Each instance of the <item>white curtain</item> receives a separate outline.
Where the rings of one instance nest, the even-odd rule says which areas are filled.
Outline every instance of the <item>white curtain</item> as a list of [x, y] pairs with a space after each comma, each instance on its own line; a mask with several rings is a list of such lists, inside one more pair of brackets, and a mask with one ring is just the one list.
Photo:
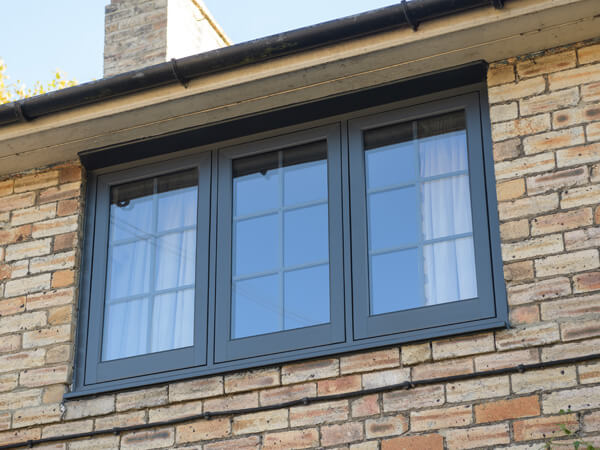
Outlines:
[[470, 233], [472, 229], [469, 184], [468, 174], [459, 174], [452, 176], [452, 172], [466, 171], [468, 167], [465, 131], [460, 131], [419, 140], [419, 146], [422, 177], [441, 177], [422, 184], [422, 215], [424, 240], [432, 240], [442, 238], [450, 238], [439, 242], [428, 244], [423, 246], [425, 294], [425, 304], [430, 305], [477, 297], [477, 292], [474, 253], [472, 236], [451, 239], [453, 236]]
[[193, 343], [195, 252], [197, 201], [197, 187], [190, 187], [131, 200], [127, 206], [111, 205], [111, 219], [103, 344], [103, 361], [190, 346]]

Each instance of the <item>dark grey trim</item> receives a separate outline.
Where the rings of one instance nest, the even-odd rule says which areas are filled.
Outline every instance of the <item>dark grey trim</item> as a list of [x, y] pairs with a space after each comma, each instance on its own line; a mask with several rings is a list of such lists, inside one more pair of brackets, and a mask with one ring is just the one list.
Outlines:
[[[407, 17], [411, 17], [414, 23], [420, 23], [424, 21], [480, 7], [490, 6], [490, 0], [413, 0], [406, 4], [399, 4], [298, 29], [167, 62], [42, 95], [0, 106], [0, 127], [21, 121], [27, 121], [46, 115], [158, 87], [187, 81], [209, 74], [270, 60], [275, 58], [403, 27], [408, 24]], [[172, 71], [175, 64], [178, 72]]]

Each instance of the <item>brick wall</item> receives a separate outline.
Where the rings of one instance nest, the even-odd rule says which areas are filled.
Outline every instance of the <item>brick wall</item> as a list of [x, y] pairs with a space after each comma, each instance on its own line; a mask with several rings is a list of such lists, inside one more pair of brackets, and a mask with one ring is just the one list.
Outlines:
[[[180, 382], [79, 400], [61, 402], [71, 376], [81, 222], [81, 171], [77, 164], [63, 165], [38, 172], [16, 175], [0, 183], [0, 442], [4, 443], [123, 426], [156, 422], [199, 413], [272, 404], [300, 398], [355, 391], [392, 384], [599, 353], [600, 347], [600, 43], [586, 43], [492, 64], [489, 74], [489, 91], [505, 273], [513, 328], [372, 351]], [[180, 446], [209, 450], [228, 448], [306, 448], [317, 447], [371, 449], [541, 448], [547, 439], [556, 439], [553, 448], [572, 448], [573, 439], [561, 432], [561, 424], [580, 433], [588, 441], [600, 446], [600, 360], [583, 363], [419, 387], [243, 415], [228, 416], [50, 445], [43, 448], [160, 448]]]

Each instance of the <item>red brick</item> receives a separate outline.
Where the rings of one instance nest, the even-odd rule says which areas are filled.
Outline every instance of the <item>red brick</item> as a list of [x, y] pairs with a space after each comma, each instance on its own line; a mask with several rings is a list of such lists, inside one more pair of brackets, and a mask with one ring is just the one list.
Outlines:
[[380, 413], [379, 401], [379, 397], [376, 393], [368, 396], [361, 397], [355, 400], [351, 401], [351, 409], [352, 417], [361, 417], [375, 415]]
[[70, 199], [68, 200], [63, 200], [58, 202], [57, 207], [57, 215], [60, 217], [72, 215], [77, 213], [79, 208], [79, 203], [77, 199]]
[[570, 431], [575, 432], [579, 429], [577, 418], [575, 414], [567, 414], [563, 415], [515, 421], [513, 424], [514, 438], [517, 441], [523, 441], [541, 439], [564, 436], [561, 425], [565, 425]]
[[480, 423], [493, 422], [530, 416], [538, 416], [540, 413], [540, 408], [539, 401], [537, 396], [524, 397], [475, 405], [475, 413], [476, 423]]
[[77, 233], [73, 232], [74, 233], [68, 233], [55, 236], [53, 249], [55, 252], [59, 251], [73, 248], [77, 247]]
[[359, 372], [371, 371], [385, 368], [396, 367], [400, 365], [399, 356], [399, 352], [398, 348], [392, 348], [383, 350], [356, 354], [342, 357], [340, 360], [340, 369], [342, 374], [347, 374]]
[[588, 292], [593, 291], [600, 290], [600, 272], [589, 272], [583, 274], [575, 275], [573, 278], [574, 292], [579, 293]]
[[318, 396], [349, 392], [358, 391], [362, 388], [362, 379], [360, 375], [348, 375], [350, 376], [341, 377], [328, 380], [323, 380], [318, 382]]
[[539, 313], [539, 309], [538, 305], [530, 305], [526, 306], [515, 307], [510, 309], [510, 322], [515, 325], [531, 324], [534, 323], [539, 322], [540, 318]]
[[444, 450], [444, 444], [443, 437], [438, 434], [426, 434], [426, 435], [403, 437], [399, 437], [391, 439], [382, 440], [381, 449], [384, 450]]
[[59, 177], [59, 181], [61, 184], [79, 181], [82, 179], [82, 170], [81, 166], [75, 165], [72, 166], [68, 166], [60, 168]]

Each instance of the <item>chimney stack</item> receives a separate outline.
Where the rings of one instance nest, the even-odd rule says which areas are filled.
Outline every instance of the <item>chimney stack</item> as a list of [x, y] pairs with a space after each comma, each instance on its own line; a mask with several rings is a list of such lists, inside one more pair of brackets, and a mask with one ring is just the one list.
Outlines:
[[230, 41], [212, 17], [201, 0], [113, 0], [106, 6], [105, 13], [104, 77], [130, 71], [169, 60], [203, 52], [230, 45]]

